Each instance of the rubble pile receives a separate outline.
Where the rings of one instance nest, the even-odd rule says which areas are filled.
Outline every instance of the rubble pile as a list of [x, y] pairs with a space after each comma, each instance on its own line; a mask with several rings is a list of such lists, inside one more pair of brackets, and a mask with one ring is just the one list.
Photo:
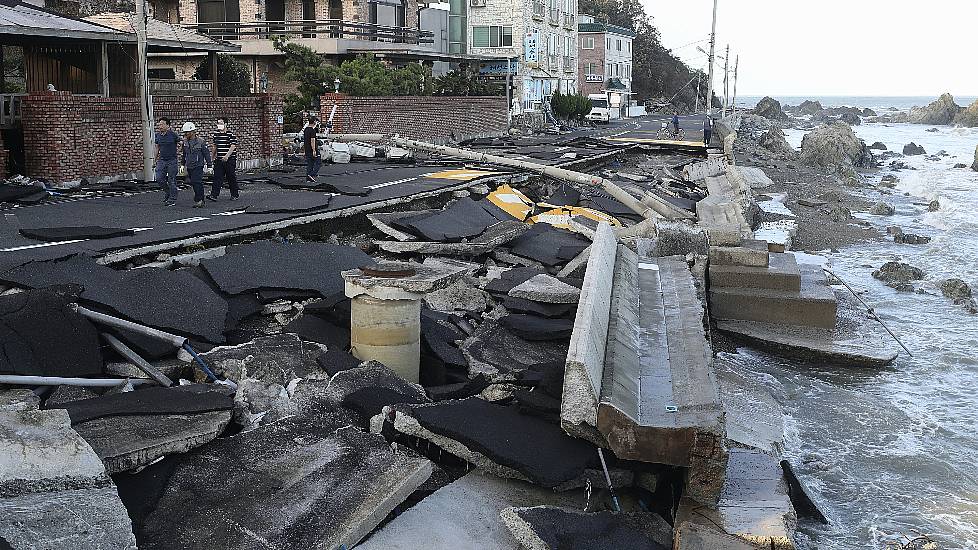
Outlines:
[[[13, 452], [0, 459], [0, 541], [18, 549], [64, 540], [80, 548], [514, 548], [739, 548], [745, 542], [786, 547], [795, 517], [779, 470], [780, 436], [739, 427], [729, 433], [703, 309], [706, 261], [719, 250], [711, 242], [724, 232], [749, 231], [738, 183], [725, 184], [723, 163], [645, 148], [592, 172], [618, 189], [517, 174], [455, 192], [447, 202], [373, 212], [326, 240], [240, 238], [188, 260], [118, 270], [84, 254], [28, 262], [0, 272], [0, 437]], [[591, 152], [612, 160], [622, 145], [594, 138], [480, 138], [463, 144], [477, 151], [518, 156], [546, 166], [565, 163]], [[367, 174], [385, 167], [371, 165], [375, 155], [404, 157], [398, 150], [330, 143], [329, 150], [338, 167]], [[267, 177], [275, 186], [368, 197], [368, 182], [310, 184], [284, 170]], [[727, 195], [709, 207], [740, 216], [720, 228], [694, 225], [699, 203], [720, 189]], [[620, 191], [670, 220], [654, 221], [614, 197]], [[87, 227], [87, 238], [116, 234], [109, 228]], [[754, 508], [754, 485], [763, 487], [764, 507]], [[273, 197], [253, 211], [274, 212]], [[64, 508], [78, 513], [64, 521]]]

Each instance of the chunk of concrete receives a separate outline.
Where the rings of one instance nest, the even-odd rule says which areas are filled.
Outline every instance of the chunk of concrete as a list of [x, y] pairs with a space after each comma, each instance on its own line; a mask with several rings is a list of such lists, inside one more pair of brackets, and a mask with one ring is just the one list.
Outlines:
[[546, 303], [565, 304], [577, 304], [581, 295], [581, 290], [573, 286], [563, 282], [549, 275], [542, 274], [533, 277], [527, 281], [509, 290], [509, 296]]
[[568, 548], [580, 550], [635, 549], [656, 550], [667, 550], [672, 548], [672, 528], [657, 514], [643, 512], [621, 513], [604, 512], [592, 513], [579, 512], [550, 506], [537, 506], [526, 508], [508, 508], [502, 511], [500, 516], [516, 540], [527, 550], [562, 550]]
[[728, 439], [734, 445], [757, 450], [779, 456], [784, 449], [784, 415], [781, 407], [770, 393], [757, 382], [738, 370], [735, 364], [723, 358], [722, 354], [715, 359], [720, 395], [720, 401], [723, 405]]
[[546, 364], [564, 360], [567, 355], [567, 341], [529, 341], [519, 337], [495, 321], [487, 321], [482, 324], [471, 337], [464, 341], [461, 348], [469, 368], [469, 373], [473, 375], [481, 373], [494, 374], [502, 372], [512, 372], [528, 369], [535, 365]]
[[687, 522], [677, 526], [675, 538], [675, 550], [757, 550], [757, 547], [731, 535], [722, 532], [715, 528], [694, 523]]
[[265, 424], [257, 429], [217, 441], [188, 453], [173, 473], [155, 511], [147, 518], [140, 545], [143, 550], [181, 548], [189, 550], [220, 548], [352, 548], [428, 478], [433, 468], [428, 460], [392, 449], [381, 437], [344, 425], [339, 419], [321, 411], [322, 417], [296, 416]]
[[40, 401], [37, 395], [32, 391], [28, 389], [10, 389], [8, 390], [0, 390], [0, 411], [23, 411], [38, 410]]
[[769, 255], [766, 242], [762, 250], [757, 248], [745, 246], [711, 246], [709, 257], [711, 263], [722, 265], [730, 265], [754, 267], [767, 267], [769, 264]]
[[448, 550], [486, 548], [513, 548], [513, 539], [500, 517], [500, 513], [504, 508], [548, 505], [572, 508], [582, 506], [586, 499], [581, 491], [557, 493], [520, 481], [504, 479], [474, 471], [439, 489], [377, 531], [357, 547], [358, 550], [415, 550], [422, 548], [433, 550]]
[[69, 548], [75, 550], [136, 550], [136, 541], [129, 516], [113, 485], [104, 487], [35, 493], [0, 500], [0, 542], [4, 541], [10, 546], [0, 546], [17, 550]]
[[230, 410], [206, 412], [201, 414], [179, 415], [115, 416], [100, 418], [76, 425], [75, 429], [92, 447], [102, 460], [108, 473], [113, 474], [143, 467], [166, 455], [185, 452], [211, 441], [224, 431], [231, 419], [232, 414]]
[[36, 492], [99, 487], [108, 484], [104, 467], [92, 448], [78, 433], [71, 429], [67, 410], [23, 410], [0, 412], [0, 448], [5, 449], [0, 455], [0, 496], [10, 496]]
[[423, 302], [435, 311], [446, 312], [462, 311], [467, 312], [480, 313], [492, 306], [493, 302], [488, 294], [482, 290], [462, 281], [459, 281], [445, 288], [431, 292], [425, 295]]

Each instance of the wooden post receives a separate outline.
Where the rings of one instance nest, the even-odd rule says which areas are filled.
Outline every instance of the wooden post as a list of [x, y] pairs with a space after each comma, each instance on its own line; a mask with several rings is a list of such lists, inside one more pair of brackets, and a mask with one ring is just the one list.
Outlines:
[[100, 73], [101, 77], [100, 92], [104, 97], [110, 97], [109, 80], [108, 46], [108, 44], [104, 40], [98, 44], [100, 44]]
[[208, 55], [210, 59], [211, 68], [212, 84], [212, 94], [214, 98], [218, 97], [218, 62], [217, 53], [212, 51]]

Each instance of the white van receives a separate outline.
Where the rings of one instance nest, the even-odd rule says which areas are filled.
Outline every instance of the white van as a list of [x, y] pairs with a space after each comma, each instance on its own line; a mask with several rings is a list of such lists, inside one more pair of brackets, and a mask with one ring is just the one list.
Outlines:
[[606, 124], [610, 122], [610, 112], [607, 97], [605, 94], [590, 94], [588, 97], [592, 106], [591, 110], [586, 117], [587, 120], [597, 123], [604, 123]]

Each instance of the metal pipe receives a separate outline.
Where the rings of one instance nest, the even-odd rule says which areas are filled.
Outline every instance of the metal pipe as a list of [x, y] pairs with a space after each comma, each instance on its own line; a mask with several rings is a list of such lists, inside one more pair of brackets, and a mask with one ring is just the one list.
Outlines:
[[620, 512], [621, 508], [610, 477], [609, 471], [606, 464], [602, 448], [598, 447], [597, 450], [602, 467], [606, 480], [610, 494], [611, 495], [616, 512]]
[[156, 384], [156, 381], [147, 379], [97, 379], [66, 377], [36, 376], [29, 375], [0, 375], [0, 384], [39, 386], [48, 386], [65, 385], [89, 387], [114, 387], [128, 382], [135, 386], [146, 384]]
[[191, 355], [195, 362], [199, 364], [202, 370], [211, 382], [217, 381], [218, 379], [214, 372], [209, 368], [203, 360], [196, 352], [188, 342], [181, 347]]
[[188, 340], [187, 338], [162, 331], [119, 318], [91, 310], [79, 305], [75, 305], [75, 310], [80, 314], [94, 322], [133, 332], [162, 341], [170, 343], [176, 348], [182, 348]]
[[912, 353], [900, 340], [895, 334], [882, 320], [876, 313], [874, 308], [868, 305], [856, 292], [852, 287], [833, 272], [823, 266], [822, 269], [833, 277], [846, 287], [861, 304], [867, 309], [867, 313], [871, 315], [889, 334], [908, 354], [910, 357], [914, 357]]
[[134, 351], [114, 336], [103, 332], [101, 335], [109, 345], [129, 361], [136, 366], [151, 378], [155, 380], [165, 387], [169, 387], [174, 384], [168, 377], [145, 360]]

